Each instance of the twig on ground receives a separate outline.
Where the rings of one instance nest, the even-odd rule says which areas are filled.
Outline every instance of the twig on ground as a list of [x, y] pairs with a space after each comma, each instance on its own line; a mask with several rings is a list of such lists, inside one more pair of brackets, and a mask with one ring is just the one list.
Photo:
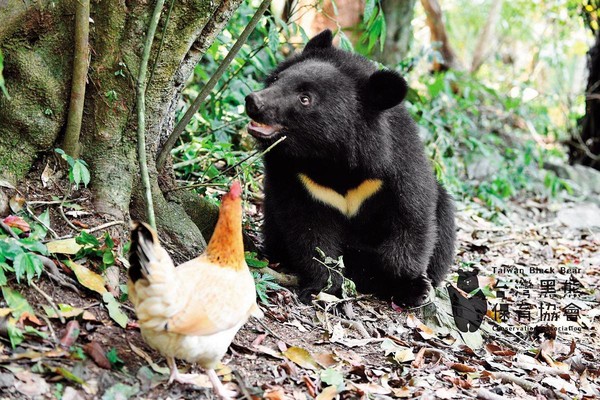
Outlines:
[[59, 318], [60, 322], [64, 324], [65, 320], [62, 314], [54, 301], [51, 296], [44, 292], [34, 281], [30, 282], [30, 286], [34, 288], [40, 295], [42, 295], [49, 304], [51, 308], [52, 308]]
[[97, 231], [102, 230], [115, 225], [124, 224], [125, 222], [121, 220], [115, 220], [117, 221], [112, 221], [98, 226], [93, 228], [87, 229], [85, 230], [89, 233], [92, 233]]
[[45, 271], [48, 276], [54, 281], [58, 283], [62, 286], [70, 289], [74, 291], [75, 293], [80, 294], [80, 293], [76, 286], [76, 282], [72, 279], [68, 277], [62, 276], [56, 266], [52, 260], [42, 255], [36, 254], [36, 255], [47, 269]]
[[[125, 222], [121, 220], [116, 220], [118, 221], [111, 221], [93, 228], [85, 229], [80, 230], [88, 233], [92, 233], [97, 231], [102, 230], [115, 225], [125, 224]], [[68, 234], [68, 235], [61, 236], [56, 238], [58, 240], [68, 239], [73, 237], [76, 235], [72, 234]], [[47, 243], [47, 240], [43, 241]], [[79, 230], [78, 233], [80, 232]]]
[[274, 332], [259, 318], [254, 318], [269, 334], [281, 341], [286, 342], [286, 341]]
[[232, 373], [234, 376], [236, 380], [244, 399], [248, 400], [252, 400], [252, 397], [248, 389], [247, 385], [243, 376], [237, 370], [233, 370]]
[[27, 202], [25, 208], [32, 218], [37, 222], [46, 228], [50, 233], [54, 239], [58, 238], [58, 234], [48, 225], [47, 225], [36, 216], [34, 212], [30, 208], [28, 203]]
[[359, 321], [353, 321], [341, 318], [340, 317], [340, 322], [341, 324], [353, 329], [357, 331], [363, 338], [367, 339], [372, 337], [361, 322]]
[[482, 388], [480, 388], [477, 393], [477, 398], [485, 400], [504, 400], [507, 398], [506, 397], [499, 395], [496, 394], [486, 389]]
[[41, 317], [46, 323], [49, 330], [54, 343], [58, 345], [59, 341], [57, 337], [51, 322], [49, 318], [48, 317], [44, 315], [40, 315]]
[[64, 210], [63, 205], [66, 200], [67, 196], [65, 195], [63, 198], [62, 202], [59, 205], [59, 212], [64, 221], [65, 221], [70, 228], [78, 232], [81, 230], [78, 228], [69, 221], [64, 212]]
[[561, 393], [548, 388], [544, 387], [538, 383], [529, 381], [523, 378], [518, 377], [510, 373], [502, 372], [493, 372], [492, 374], [495, 379], [499, 379], [506, 383], [511, 383], [515, 384], [519, 386], [525, 390], [531, 392], [536, 391], [541, 394], [547, 397], [553, 398], [557, 397], [565, 400], [569, 400], [569, 397]]
[[9, 226], [4, 223], [2, 219], [0, 219], [0, 227], [8, 234], [12, 237], [16, 239], [19, 239], [19, 237]]

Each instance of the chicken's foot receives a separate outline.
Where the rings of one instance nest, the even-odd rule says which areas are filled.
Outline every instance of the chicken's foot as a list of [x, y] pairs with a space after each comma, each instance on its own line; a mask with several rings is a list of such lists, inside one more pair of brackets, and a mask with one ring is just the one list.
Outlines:
[[174, 357], [167, 357], [166, 360], [171, 372], [170, 373], [168, 384], [170, 384], [175, 381], [184, 384], [195, 384], [195, 379], [198, 378], [199, 374], [183, 374], [179, 373], [176, 364]]
[[219, 378], [214, 369], [207, 369], [207, 374], [212, 384], [214, 389], [218, 396], [225, 400], [229, 400], [235, 398], [237, 393], [231, 390], [227, 390], [221, 382]]

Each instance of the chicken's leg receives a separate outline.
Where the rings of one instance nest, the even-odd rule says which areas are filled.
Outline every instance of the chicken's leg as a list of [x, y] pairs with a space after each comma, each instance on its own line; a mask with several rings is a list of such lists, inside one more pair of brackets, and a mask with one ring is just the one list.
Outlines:
[[195, 384], [194, 380], [200, 375], [198, 374], [180, 374], [177, 369], [175, 359], [172, 357], [166, 357], [167, 364], [169, 367], [171, 372], [169, 378], [168, 384], [170, 384], [174, 381], [185, 384]]
[[214, 369], [208, 369], [207, 374], [212, 384], [214, 389], [218, 396], [225, 400], [229, 400], [230, 399], [235, 398], [236, 392], [228, 390], [224, 387]]

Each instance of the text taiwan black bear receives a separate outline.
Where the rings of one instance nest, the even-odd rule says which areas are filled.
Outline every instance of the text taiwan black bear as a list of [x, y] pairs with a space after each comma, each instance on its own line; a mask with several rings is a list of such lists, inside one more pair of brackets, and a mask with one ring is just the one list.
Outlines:
[[246, 97], [246, 112], [252, 119], [248, 129], [264, 149], [283, 136], [288, 137], [264, 155], [265, 172], [264, 237], [267, 256], [301, 275], [300, 299], [305, 302], [327, 285], [330, 275], [334, 283], [329, 292], [339, 293], [341, 283], [338, 276], [313, 259], [319, 246], [330, 257], [344, 256], [347, 276], [355, 282], [360, 292], [374, 294], [402, 305], [416, 305], [422, 303], [431, 288], [441, 282], [453, 260], [455, 235], [454, 208], [451, 198], [436, 180], [418, 135], [418, 128], [401, 103], [407, 92], [406, 80], [393, 71], [379, 70], [370, 60], [333, 47], [331, 31], [326, 30], [309, 41], [302, 52], [281, 63], [268, 78], [264, 89]]

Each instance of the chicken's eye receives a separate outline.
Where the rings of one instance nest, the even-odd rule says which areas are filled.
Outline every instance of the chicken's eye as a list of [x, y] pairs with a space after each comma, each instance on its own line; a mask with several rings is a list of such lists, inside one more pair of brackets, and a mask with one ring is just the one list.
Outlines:
[[299, 96], [299, 100], [300, 102], [303, 106], [307, 106], [310, 105], [311, 101], [311, 99], [308, 95], [304, 94], [302, 94]]

